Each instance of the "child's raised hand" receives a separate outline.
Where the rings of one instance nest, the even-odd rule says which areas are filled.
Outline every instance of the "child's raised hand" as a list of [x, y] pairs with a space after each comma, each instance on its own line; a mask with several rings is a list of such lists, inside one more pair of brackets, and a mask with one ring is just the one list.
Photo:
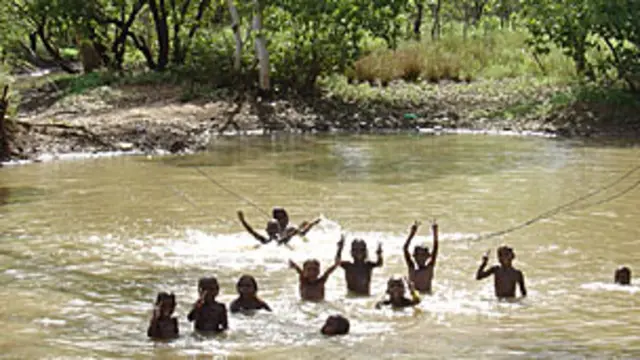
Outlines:
[[411, 227], [411, 231], [413, 232], [417, 231], [418, 227], [421, 225], [420, 221], [416, 220], [412, 226]]
[[291, 268], [295, 269], [296, 267], [295, 263], [291, 260], [289, 260], [288, 264], [290, 268]]
[[432, 224], [432, 228], [437, 229], [438, 227], [438, 225], [436, 219], [434, 218], [431, 223]]
[[383, 250], [382, 249], [382, 242], [380, 242], [379, 241], [378, 246], [376, 253], [378, 254], [382, 254]]
[[244, 216], [243, 211], [239, 210], [238, 209], [237, 214], [240, 219], [244, 219]]
[[482, 259], [484, 262], [488, 261], [488, 259], [491, 249], [488, 249], [483, 256]]
[[343, 248], [344, 247], [345, 239], [345, 235], [343, 234], [341, 234], [341, 237], [337, 244], [339, 248]]

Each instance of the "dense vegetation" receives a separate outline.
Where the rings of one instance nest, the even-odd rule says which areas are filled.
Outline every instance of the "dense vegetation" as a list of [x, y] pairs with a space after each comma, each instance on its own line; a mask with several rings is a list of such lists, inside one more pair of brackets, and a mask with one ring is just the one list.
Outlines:
[[148, 71], [176, 74], [182, 79], [201, 82], [218, 87], [241, 84], [270, 90], [309, 89], [326, 75], [341, 74], [352, 80], [385, 84], [396, 79], [438, 81], [444, 79], [457, 81], [522, 76], [571, 77], [587, 81], [624, 87], [632, 91], [640, 91], [640, 8], [639, 1], [609, 0], [330, 0], [323, 1], [283, 0], [224, 1], [220, 0], [0, 0], [0, 25], [4, 32], [0, 42], [3, 64], [22, 69], [27, 64], [39, 66], [56, 66], [70, 73], [81, 72], [75, 62], [82, 62], [85, 73], [104, 67], [113, 76]]

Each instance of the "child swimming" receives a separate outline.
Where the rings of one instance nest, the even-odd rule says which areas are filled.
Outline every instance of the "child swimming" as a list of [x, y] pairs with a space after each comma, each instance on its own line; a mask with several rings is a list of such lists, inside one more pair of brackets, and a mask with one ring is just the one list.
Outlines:
[[254, 277], [249, 275], [244, 275], [237, 281], [236, 287], [239, 297], [232, 302], [230, 306], [230, 311], [233, 313], [249, 310], [264, 310], [271, 311], [271, 309], [264, 301], [257, 297], [257, 292], [258, 290], [257, 283]]
[[272, 218], [277, 220], [279, 224], [281, 232], [281, 237], [285, 237], [287, 235], [291, 233], [298, 234], [302, 236], [305, 236], [307, 232], [311, 230], [312, 227], [318, 224], [321, 220], [318, 218], [311, 222], [304, 221], [297, 227], [289, 225], [289, 218], [288, 214], [284, 208], [280, 207], [274, 207], [272, 210]]
[[403, 249], [405, 261], [408, 268], [409, 281], [414, 283], [416, 289], [422, 293], [432, 294], [432, 283], [434, 275], [434, 271], [438, 254], [439, 243], [438, 238], [438, 224], [434, 221], [432, 225], [433, 241], [433, 251], [431, 254], [428, 247], [419, 245], [414, 248], [413, 255], [413, 260], [409, 252], [409, 246], [419, 227], [420, 224], [417, 220], [411, 227], [409, 235], [404, 245]]
[[327, 336], [344, 335], [348, 334], [350, 329], [350, 324], [349, 320], [344, 317], [340, 315], [332, 315], [327, 318], [324, 325], [322, 326], [321, 331], [322, 334]]
[[219, 287], [217, 279], [213, 276], [208, 278], [200, 278], [198, 285], [200, 298], [194, 305], [188, 316], [189, 321], [195, 321], [194, 327], [196, 331], [207, 332], [221, 332], [228, 329], [227, 313], [226, 306], [222, 303], [217, 302], [215, 299], [219, 293]]
[[414, 306], [420, 303], [421, 299], [417, 293], [415, 288], [412, 283], [408, 280], [409, 290], [411, 295], [411, 299], [405, 298], [405, 281], [401, 278], [397, 277], [393, 277], [388, 280], [386, 292], [388, 299], [377, 303], [375, 308], [379, 309], [383, 306], [390, 306], [395, 309], [399, 309]]
[[524, 276], [522, 272], [512, 267], [512, 262], [515, 258], [515, 254], [512, 248], [506, 246], [502, 246], [497, 249], [497, 254], [500, 266], [495, 265], [485, 271], [488, 260], [489, 251], [483, 256], [481, 264], [476, 273], [476, 280], [481, 280], [491, 275], [494, 275], [494, 281], [495, 295], [500, 299], [516, 298], [516, 284], [519, 285], [522, 297], [526, 297], [527, 293], [525, 286]]
[[351, 254], [354, 262], [344, 261], [340, 261], [344, 244], [344, 238], [342, 238], [338, 244], [337, 258], [341, 266], [345, 272], [345, 277], [348, 291], [353, 294], [366, 296], [370, 295], [370, 286], [372, 271], [374, 268], [383, 266], [382, 248], [382, 244], [380, 243], [376, 252], [377, 256], [377, 262], [367, 261], [368, 254], [367, 245], [365, 241], [361, 239], [354, 239], [351, 244]]
[[615, 283], [621, 285], [630, 285], [631, 283], [631, 271], [628, 267], [624, 266], [619, 268], [615, 271], [614, 278]]
[[156, 339], [171, 339], [179, 337], [179, 331], [177, 318], [171, 316], [175, 309], [176, 303], [174, 294], [169, 294], [165, 292], [160, 292], [157, 296], [153, 313], [147, 333], [148, 337]]
[[[306, 260], [301, 268], [296, 263], [289, 259], [289, 266], [297, 272], [299, 276], [299, 287], [300, 295], [303, 300], [314, 301], [320, 301], [324, 300], [325, 294], [325, 284], [328, 278], [334, 271], [339, 264], [339, 258], [336, 256], [334, 263], [325, 271], [323, 275], [319, 277], [320, 271], [320, 264], [318, 260], [314, 259]], [[340, 240], [344, 241], [344, 234]]]

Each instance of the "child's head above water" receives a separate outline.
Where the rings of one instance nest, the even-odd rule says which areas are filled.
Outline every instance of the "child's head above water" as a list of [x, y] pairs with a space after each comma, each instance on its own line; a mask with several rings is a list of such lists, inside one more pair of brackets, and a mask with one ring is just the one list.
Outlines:
[[257, 283], [254, 277], [250, 275], [241, 276], [236, 285], [237, 292], [242, 296], [253, 296], [257, 293], [258, 289]]
[[165, 292], [161, 292], [157, 294], [155, 305], [159, 308], [161, 316], [166, 317], [170, 317], [175, 310], [176, 304], [175, 296], [172, 292], [171, 294]]
[[349, 320], [344, 317], [340, 315], [333, 315], [328, 317], [325, 323], [321, 329], [321, 333], [328, 336], [337, 335], [343, 335], [348, 334], [350, 329], [350, 325]]
[[515, 254], [512, 248], [505, 245], [503, 245], [497, 249], [497, 256], [499, 261], [502, 266], [510, 266], [514, 258], [515, 260]]
[[279, 235], [281, 231], [281, 227], [279, 222], [275, 219], [276, 218], [272, 219], [267, 222], [266, 231], [268, 235], [270, 238], [274, 238], [278, 236]]
[[389, 279], [387, 283], [387, 288], [386, 292], [391, 299], [398, 299], [404, 296], [405, 290], [405, 284], [402, 278], [395, 276]]
[[367, 245], [365, 241], [362, 239], [354, 239], [351, 244], [351, 254], [354, 260], [359, 261], [364, 261], [367, 259], [368, 255]]
[[414, 247], [414, 251], [413, 254], [414, 260], [418, 266], [424, 266], [431, 255], [428, 246], [418, 245]]
[[285, 209], [281, 207], [274, 207], [272, 210], [272, 217], [277, 220], [281, 228], [281, 229], [285, 229], [287, 226], [289, 222], [289, 218], [287, 213]]
[[615, 271], [614, 280], [616, 284], [625, 285], [630, 285], [631, 283], [631, 271], [628, 267], [624, 266], [619, 268]]
[[314, 259], [309, 259], [311, 260], [306, 260], [303, 264], [302, 274], [305, 279], [311, 280], [315, 280], [319, 277], [320, 271], [320, 264], [318, 260]]
[[200, 278], [198, 284], [198, 290], [201, 295], [207, 295], [206, 299], [214, 299], [219, 293], [219, 285], [217, 279], [214, 277], [208, 277], [204, 278]]

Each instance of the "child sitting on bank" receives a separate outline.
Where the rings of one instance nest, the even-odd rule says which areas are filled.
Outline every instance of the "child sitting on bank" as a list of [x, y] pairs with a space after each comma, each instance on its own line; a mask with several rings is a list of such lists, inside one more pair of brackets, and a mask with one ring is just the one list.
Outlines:
[[631, 283], [631, 272], [630, 268], [626, 267], [621, 267], [616, 270], [614, 276], [614, 280], [616, 284], [623, 285], [630, 285]]
[[383, 266], [382, 249], [382, 244], [379, 244], [376, 252], [377, 256], [377, 262], [368, 261], [368, 254], [367, 245], [365, 241], [361, 239], [356, 239], [351, 242], [351, 254], [354, 262], [340, 261], [344, 244], [344, 238], [338, 244], [338, 249], [337, 258], [341, 266], [345, 272], [345, 277], [348, 291], [353, 294], [366, 296], [370, 295], [370, 285], [372, 274], [372, 269]]
[[349, 333], [350, 328], [350, 324], [349, 320], [344, 317], [340, 315], [332, 315], [327, 318], [324, 325], [321, 329], [321, 334], [328, 336], [345, 335]]
[[195, 321], [194, 328], [198, 331], [203, 332], [216, 333], [224, 331], [228, 329], [227, 313], [226, 306], [222, 303], [217, 302], [215, 299], [219, 293], [219, 287], [217, 279], [213, 276], [208, 278], [201, 278], [198, 283], [199, 299], [194, 305], [188, 316], [189, 321]]
[[[314, 259], [306, 260], [303, 264], [302, 268], [290, 259], [289, 262], [289, 266], [297, 272], [299, 277], [299, 287], [300, 295], [303, 300], [314, 301], [320, 301], [324, 300], [325, 294], [325, 284], [331, 274], [332, 274], [339, 264], [339, 258], [337, 254], [334, 263], [320, 277], [320, 264], [318, 260]], [[342, 243], [344, 240], [344, 234], [341, 239]]]
[[417, 305], [421, 300], [415, 288], [412, 283], [408, 280], [409, 290], [411, 295], [411, 299], [405, 298], [405, 281], [401, 278], [397, 277], [393, 277], [388, 280], [386, 292], [388, 299], [386, 300], [376, 303], [376, 308], [379, 309], [383, 306], [390, 306], [394, 309], [400, 309]]
[[237, 283], [236, 287], [239, 297], [232, 302], [230, 306], [230, 311], [234, 313], [242, 311], [263, 310], [271, 311], [271, 309], [264, 301], [257, 297], [258, 286], [254, 277], [249, 275], [242, 275]]
[[428, 247], [419, 245], [415, 246], [413, 253], [413, 260], [409, 252], [409, 246], [420, 225], [417, 220], [411, 227], [409, 235], [403, 247], [404, 257], [408, 268], [409, 282], [414, 284], [415, 288], [422, 293], [428, 294], [432, 294], [432, 284], [439, 246], [438, 233], [438, 224], [434, 221], [432, 225], [433, 241], [433, 250], [430, 254]]
[[148, 337], [156, 339], [173, 339], [179, 337], [179, 331], [177, 318], [171, 316], [176, 308], [176, 303], [174, 294], [169, 294], [165, 292], [161, 292], [157, 296], [153, 313], [147, 333]]
[[500, 265], [495, 265], [485, 271], [488, 260], [489, 251], [483, 256], [481, 264], [476, 273], [476, 279], [481, 280], [491, 275], [494, 275], [494, 281], [495, 295], [500, 299], [504, 299], [515, 298], [516, 294], [516, 285], [519, 285], [520, 290], [522, 297], [526, 297], [527, 293], [525, 286], [524, 275], [520, 270], [513, 268], [512, 262], [515, 258], [515, 254], [512, 248], [506, 246], [502, 246], [497, 249], [497, 254]]

